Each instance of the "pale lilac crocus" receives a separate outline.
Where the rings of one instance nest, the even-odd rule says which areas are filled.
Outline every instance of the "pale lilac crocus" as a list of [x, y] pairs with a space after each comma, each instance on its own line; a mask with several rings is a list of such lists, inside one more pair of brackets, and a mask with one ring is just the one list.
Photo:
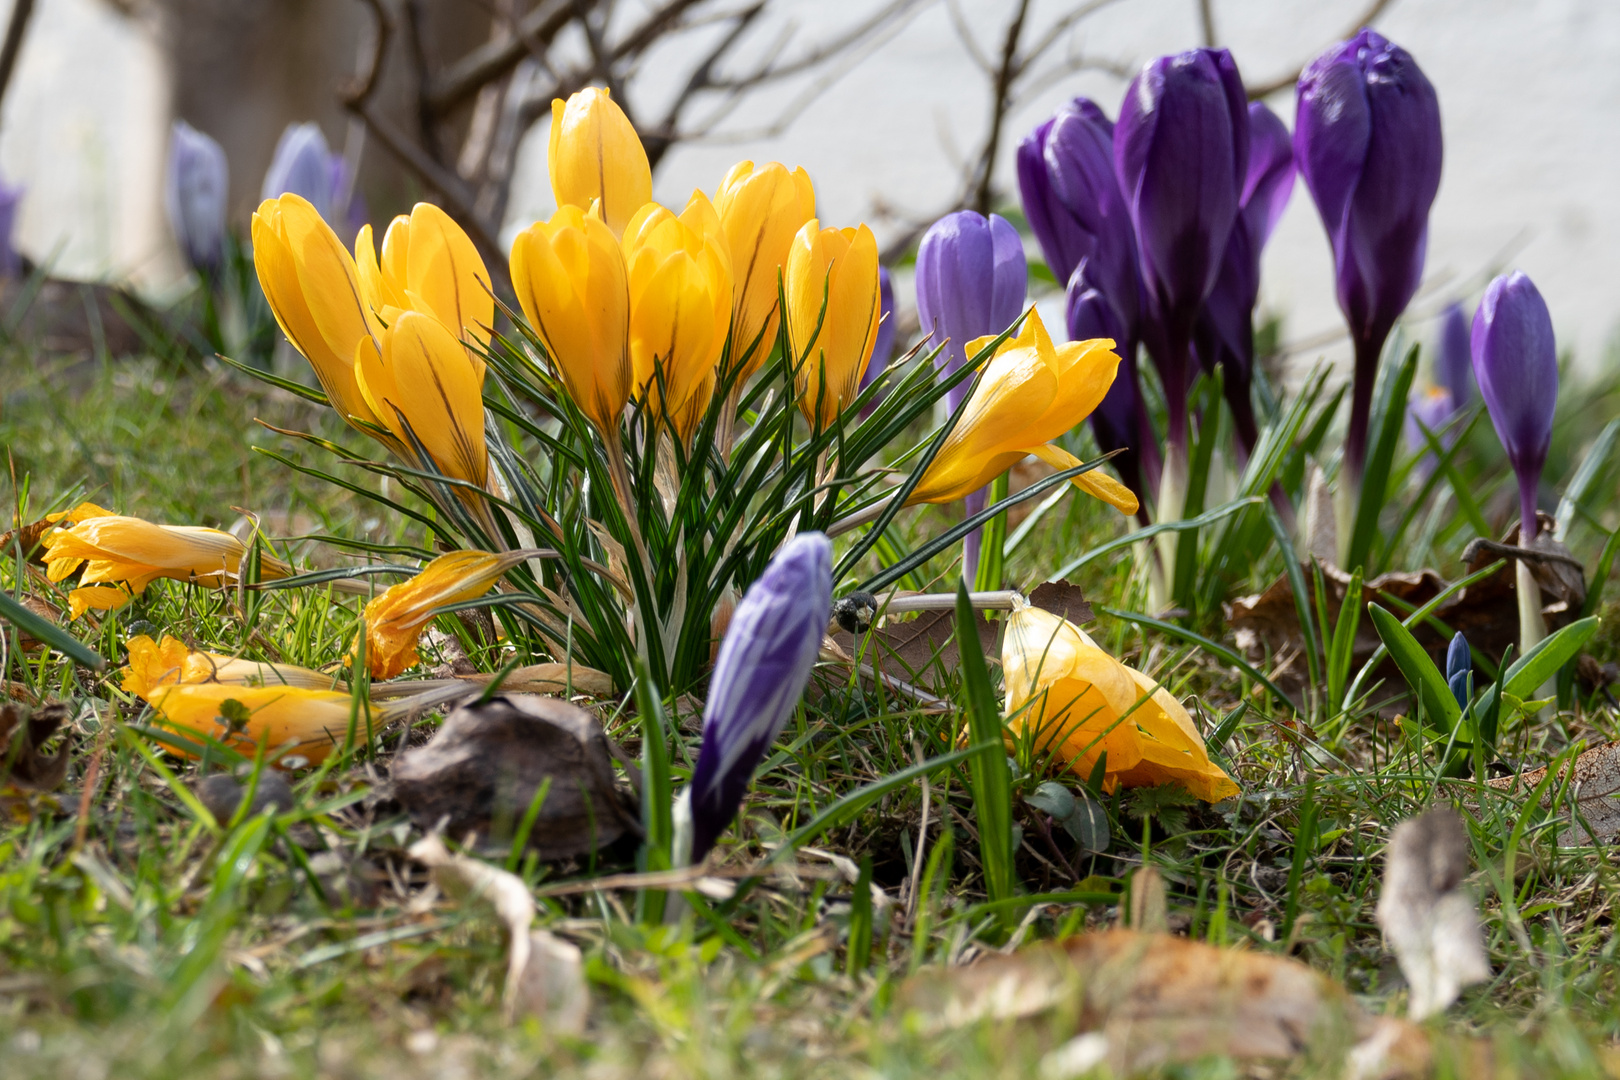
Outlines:
[[1518, 481], [1521, 513], [1521, 543], [1527, 546], [1534, 540], [1537, 528], [1536, 497], [1551, 437], [1558, 389], [1558, 370], [1555, 338], [1548, 307], [1530, 278], [1518, 270], [1494, 279], [1474, 315], [1471, 337], [1472, 366], [1479, 390]]
[[205, 277], [217, 274], [224, 262], [228, 189], [228, 166], [225, 152], [218, 142], [181, 120], [175, 120], [172, 129], [164, 192], [165, 209], [179, 248], [192, 268]]

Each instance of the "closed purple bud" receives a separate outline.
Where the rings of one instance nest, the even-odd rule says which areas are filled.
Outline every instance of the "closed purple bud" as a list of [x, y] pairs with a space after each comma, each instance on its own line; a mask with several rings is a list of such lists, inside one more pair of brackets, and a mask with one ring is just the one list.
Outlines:
[[285, 193], [297, 194], [308, 200], [330, 225], [344, 178], [340, 158], [334, 158], [318, 125], [311, 121], [301, 124], [290, 124], [279, 139], [272, 161], [263, 181], [261, 199], [273, 199]]
[[1257, 254], [1264, 247], [1286, 209], [1294, 188], [1296, 171], [1291, 135], [1281, 119], [1260, 101], [1249, 104], [1250, 149], [1247, 173], [1240, 201], [1241, 209]]
[[[1021, 240], [1012, 225], [997, 215], [984, 216], [965, 210], [949, 214], [932, 224], [921, 240], [916, 263], [916, 286], [919, 321], [924, 334], [931, 334], [931, 345], [945, 345], [936, 361], [942, 374], [955, 372], [967, 361], [966, 347], [973, 339], [1004, 332], [1022, 313], [1027, 281], [1027, 267]], [[947, 406], [953, 410], [966, 396], [971, 380], [959, 384], [947, 396]]]
[[1437, 351], [1436, 376], [1439, 383], [1449, 392], [1454, 409], [1466, 408], [1474, 399], [1474, 378], [1472, 365], [1469, 322], [1460, 304], [1453, 302], [1442, 313]]
[[1351, 40], [1332, 47], [1306, 67], [1298, 83], [1294, 145], [1298, 167], [1322, 217], [1334, 254], [1337, 296], [1355, 344], [1356, 365], [1346, 452], [1358, 475], [1365, 450], [1365, 432], [1378, 359], [1389, 332], [1419, 286], [1424, 262], [1429, 212], [1439, 186], [1442, 160], [1442, 137], [1438, 101], [1434, 89], [1410, 55], [1371, 29], [1364, 29]]
[[0, 180], [0, 277], [13, 278], [20, 276], [22, 269], [22, 259], [15, 246], [15, 234], [16, 220], [25, 188], [21, 185], [9, 185]]
[[1543, 298], [1529, 277], [1517, 271], [1497, 278], [1489, 285], [1474, 317], [1471, 336], [1471, 353], [1476, 381], [1501, 442], [1518, 479], [1521, 501], [1521, 543], [1527, 546], [1537, 533], [1536, 495], [1551, 436], [1558, 386], [1556, 345], [1550, 315]]
[[739, 602], [721, 643], [705, 706], [701, 747], [691, 783], [692, 861], [701, 861], [734, 817], [759, 762], [780, 733], [800, 701], [820, 649], [831, 614], [831, 543], [823, 533], [801, 533], [782, 547]]
[[1109, 297], [1090, 280], [1092, 262], [1084, 259], [1076, 266], [1066, 289], [1066, 319], [1070, 340], [1081, 341], [1102, 338], [1114, 339], [1121, 361], [1114, 380], [1099, 406], [1091, 413], [1090, 422], [1100, 449], [1105, 452], [1124, 451], [1116, 461], [1117, 470], [1126, 484], [1142, 499], [1146, 494], [1140, 447], [1142, 427], [1138, 419], [1143, 410], [1136, 367], [1136, 350], [1122, 319]]
[[164, 192], [165, 208], [178, 245], [190, 265], [200, 273], [217, 273], [224, 261], [228, 188], [228, 166], [224, 150], [215, 140], [178, 119], [172, 126], [168, 165]]
[[882, 375], [892, 354], [894, 339], [894, 298], [891, 276], [887, 267], [879, 266], [880, 320], [872, 354], [860, 383], [862, 391]]

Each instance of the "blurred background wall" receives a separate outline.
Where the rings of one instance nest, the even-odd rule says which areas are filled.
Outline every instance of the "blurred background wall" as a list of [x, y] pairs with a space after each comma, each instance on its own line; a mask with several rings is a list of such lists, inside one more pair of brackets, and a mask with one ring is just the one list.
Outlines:
[[[424, 77], [513, 38], [516, 17], [547, 6], [536, 0], [39, 0], [0, 117], [0, 178], [26, 185], [16, 241], [24, 253], [70, 277], [124, 281], [159, 299], [182, 278], [160, 202], [168, 123], [178, 115], [222, 142], [230, 158], [232, 219], [243, 230], [279, 132], [289, 121], [317, 120], [335, 150], [359, 151], [361, 190], [377, 223], [432, 192], [341, 104], [373, 52], [378, 9], [394, 21], [371, 101], [377, 116], [453, 169], [479, 120], [480, 97], [468, 96], [425, 122]], [[1587, 368], [1602, 363], [1615, 328], [1620, 264], [1620, 3], [1607, 0], [1385, 0], [1374, 24], [1413, 53], [1439, 91], [1445, 126], [1445, 172], [1432, 219], [1426, 290], [1408, 316], [1416, 334], [1447, 299], [1473, 296], [1504, 262], [1531, 272], [1548, 298], [1562, 341]], [[672, 147], [655, 172], [658, 198], [680, 204], [694, 186], [711, 190], [729, 165], [742, 157], [803, 163], [816, 181], [824, 220], [870, 222], [885, 242], [896, 243], [957, 202], [991, 114], [991, 80], [974, 56], [994, 66], [1019, 0], [770, 0], [720, 66], [745, 72], [764, 57], [802, 55], [891, 7], [899, 13], [821, 62], [739, 94], [719, 124]], [[1084, 92], [1114, 115], [1130, 73], [1149, 57], [1213, 40], [1232, 49], [1251, 87], [1282, 81], [1370, 10], [1367, 0], [1118, 0], [1099, 3], [1056, 42], [1008, 112], [991, 179], [1003, 205], [1013, 201], [1011, 159], [1018, 138], [1066, 98]], [[1266, 255], [1262, 308], [1284, 318], [1284, 340], [1300, 359], [1343, 358], [1328, 250], [1314, 207], [1301, 186]], [[611, 78], [645, 132], [691, 77], [694, 62], [733, 25], [712, 18], [641, 52]], [[481, 201], [471, 174], [468, 201], [490, 217], [491, 247], [552, 207], [543, 164], [549, 117], [542, 103], [518, 115], [535, 121], [515, 136], [508, 201]], [[1070, 0], [1032, 0], [1024, 40], [1036, 39], [1079, 5]], [[598, 27], [605, 40], [661, 6], [657, 0], [621, 0]], [[569, 28], [540, 56], [589, 59], [594, 40], [586, 28]], [[517, 78], [544, 85], [546, 70], [531, 59], [491, 86], [509, 101]], [[1294, 98], [1288, 84], [1266, 99], [1291, 124]]]

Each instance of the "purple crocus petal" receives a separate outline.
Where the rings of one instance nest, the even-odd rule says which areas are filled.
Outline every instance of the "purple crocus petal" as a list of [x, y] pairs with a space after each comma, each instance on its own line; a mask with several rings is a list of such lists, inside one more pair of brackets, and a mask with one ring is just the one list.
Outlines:
[[1316, 204], [1336, 254], [1341, 247], [1346, 218], [1371, 138], [1372, 117], [1359, 67], [1354, 61], [1351, 41], [1328, 50], [1304, 68], [1296, 89], [1295, 161], [1299, 171]]
[[1425, 450], [1428, 444], [1419, 426], [1438, 436], [1442, 444], [1449, 446], [1456, 436], [1454, 431], [1442, 430], [1455, 411], [1452, 395], [1444, 387], [1430, 387], [1427, 391], [1409, 402], [1404, 427], [1404, 432], [1407, 445], [1414, 453]]
[[223, 264], [228, 190], [228, 166], [225, 153], [216, 141], [182, 121], [176, 120], [172, 128], [164, 194], [165, 209], [180, 250], [192, 267], [202, 274], [216, 273]]
[[1519, 482], [1521, 501], [1521, 542], [1527, 544], [1536, 534], [1536, 493], [1551, 437], [1558, 387], [1556, 344], [1549, 312], [1543, 298], [1529, 277], [1518, 271], [1494, 279], [1475, 313], [1471, 336], [1473, 368], [1479, 390]]
[[[1006, 330], [1021, 312], [1027, 281], [1027, 268], [1017, 230], [996, 214], [987, 218], [972, 211], [959, 211], [936, 221], [922, 238], [915, 267], [919, 323], [934, 345], [945, 344], [936, 362], [942, 374], [954, 373], [966, 360], [965, 346], [974, 339]], [[947, 405], [954, 409], [966, 395], [970, 383], [964, 382], [947, 394]]]
[[1114, 339], [1121, 361], [1114, 380], [1100, 405], [1089, 417], [1099, 447], [1105, 452], [1125, 450], [1118, 461], [1121, 478], [1141, 499], [1144, 495], [1139, 458], [1137, 413], [1141, 407], [1139, 381], [1135, 361], [1135, 342], [1129, 341], [1123, 321], [1109, 297], [1090, 281], [1091, 262], [1083, 259], [1070, 278], [1066, 291], [1066, 321], [1071, 340]]
[[691, 859], [700, 862], [734, 817], [759, 762], [780, 733], [800, 701], [820, 649], [831, 612], [831, 545], [824, 533], [812, 532], [798, 535], [783, 546], [738, 603], [720, 646], [704, 711], [702, 742], [691, 785], [693, 839]]
[[285, 193], [297, 194], [308, 200], [330, 224], [333, 212], [333, 158], [326, 140], [319, 127], [313, 121], [300, 124], [290, 124], [279, 139], [272, 161], [263, 181], [261, 199], [273, 199]]
[[1474, 398], [1474, 380], [1471, 355], [1470, 330], [1467, 318], [1460, 304], [1453, 302], [1442, 312], [1436, 363], [1436, 376], [1439, 382], [1449, 393], [1454, 408], [1460, 409], [1468, 406]]
[[0, 277], [15, 278], [22, 274], [22, 259], [15, 245], [15, 227], [21, 201], [26, 189], [21, 185], [9, 185], [0, 180]]
[[879, 266], [880, 320], [871, 357], [861, 380], [859, 389], [864, 390], [884, 373], [892, 353], [894, 338], [894, 296], [891, 276], [887, 267]]
[[1058, 280], [1065, 280], [1077, 262], [1090, 252], [1091, 238], [1055, 193], [1045, 153], [1046, 142], [1058, 118], [1054, 116], [1041, 124], [1020, 142], [1016, 154], [1016, 168], [1022, 207], [1050, 270]]
[[1296, 171], [1291, 136], [1282, 120], [1260, 101], [1249, 104], [1250, 153], [1247, 173], [1241, 198], [1242, 211], [1256, 254], [1265, 246], [1287, 206], [1293, 191]]

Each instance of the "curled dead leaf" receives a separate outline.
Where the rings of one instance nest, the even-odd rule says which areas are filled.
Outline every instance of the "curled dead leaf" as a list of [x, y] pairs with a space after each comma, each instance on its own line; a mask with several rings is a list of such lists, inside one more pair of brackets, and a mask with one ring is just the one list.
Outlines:
[[1077, 625], [1092, 621], [1094, 617], [1092, 607], [1080, 586], [1072, 584], [1066, 578], [1053, 582], [1046, 582], [1036, 587], [1030, 594], [1028, 598], [1030, 604]]
[[1383, 889], [1377, 907], [1377, 918], [1409, 984], [1409, 1016], [1416, 1021], [1442, 1011], [1455, 1001], [1464, 986], [1491, 976], [1472, 897], [1459, 888], [1470, 867], [1466, 826], [1454, 810], [1443, 807], [1402, 822], [1394, 831], [1387, 855]]
[[[1620, 742], [1610, 742], [1584, 751], [1567, 766], [1570, 796], [1581, 821], [1575, 821], [1559, 835], [1559, 845], [1604, 844], [1620, 834], [1620, 766]], [[1486, 785], [1493, 789], [1514, 794], [1529, 794], [1548, 776], [1546, 766], [1512, 776], [1490, 779]], [[1549, 808], [1565, 778], [1563, 769], [1542, 798], [1542, 805]]]
[[0, 705], [0, 787], [8, 784], [24, 790], [47, 791], [55, 789], [65, 780], [71, 754], [71, 738], [64, 738], [54, 753], [48, 755], [41, 752], [43, 746], [71, 716], [70, 708], [63, 704], [50, 704], [31, 711], [22, 706], [7, 702]]

